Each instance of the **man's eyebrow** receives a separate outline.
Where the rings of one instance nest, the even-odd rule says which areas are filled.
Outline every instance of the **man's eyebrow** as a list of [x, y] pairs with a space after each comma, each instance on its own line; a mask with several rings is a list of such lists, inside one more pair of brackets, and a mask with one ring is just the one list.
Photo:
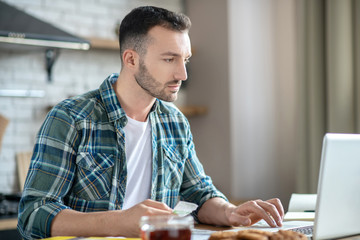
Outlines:
[[[165, 52], [160, 55], [163, 56], [168, 56], [181, 57], [181, 54], [175, 53], [176, 52], [167, 51], [169, 52]], [[190, 58], [192, 56], [191, 52], [186, 58]]]

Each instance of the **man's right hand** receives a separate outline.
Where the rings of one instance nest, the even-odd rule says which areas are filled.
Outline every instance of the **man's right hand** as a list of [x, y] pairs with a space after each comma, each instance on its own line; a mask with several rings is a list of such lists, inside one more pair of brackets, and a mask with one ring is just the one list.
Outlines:
[[163, 215], [168, 215], [172, 214], [173, 210], [165, 204], [163, 203], [148, 199], [126, 210], [123, 210], [119, 212], [121, 220], [119, 223], [126, 227], [123, 229], [126, 231], [124, 236], [131, 237], [139, 237], [140, 235], [139, 221], [142, 216]]
[[126, 210], [103, 211], [97, 212], [88, 212], [86, 213], [68, 209], [63, 210], [56, 215], [52, 222], [51, 229], [51, 236], [77, 236], [88, 237], [92, 236], [95, 237], [112, 236], [135, 237], [140, 237], [140, 232], [139, 221], [142, 216], [161, 215], [168, 215], [172, 214], [173, 210], [163, 203], [151, 200], [148, 199]]

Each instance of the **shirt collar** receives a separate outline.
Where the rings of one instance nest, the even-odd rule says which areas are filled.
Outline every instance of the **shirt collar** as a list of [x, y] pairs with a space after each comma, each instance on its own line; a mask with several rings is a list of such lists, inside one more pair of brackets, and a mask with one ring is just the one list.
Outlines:
[[[105, 108], [107, 112], [110, 123], [111, 122], [115, 121], [124, 117], [126, 117], [126, 114], [119, 101], [114, 90], [112, 85], [116, 82], [119, 76], [119, 74], [117, 73], [113, 73], [104, 80], [99, 89], [100, 91], [100, 95], [105, 106]], [[162, 113], [164, 109], [160, 107], [160, 101], [161, 100], [157, 99], [156, 100], [149, 113], [154, 112]]]
[[127, 117], [125, 112], [121, 106], [119, 101], [113, 88], [112, 85], [116, 82], [119, 75], [115, 73], [107, 77], [101, 85], [99, 89], [100, 91], [100, 95], [104, 104], [106, 110], [108, 115], [109, 121], [112, 122], [123, 117]]

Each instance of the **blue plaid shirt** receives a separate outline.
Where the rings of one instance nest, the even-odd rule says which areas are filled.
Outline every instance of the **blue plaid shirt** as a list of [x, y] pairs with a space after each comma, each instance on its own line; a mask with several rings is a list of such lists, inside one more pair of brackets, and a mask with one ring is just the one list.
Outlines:
[[[121, 209], [124, 201], [127, 176], [124, 127], [127, 123], [127, 117], [118, 100], [112, 85], [118, 79], [118, 74], [111, 74], [98, 89], [74, 98], [65, 100], [53, 108], [47, 116], [38, 134], [21, 201], [19, 206], [18, 229], [25, 239], [49, 237], [51, 223], [53, 219], [61, 210], [70, 208], [78, 211], [85, 212], [113, 210]], [[174, 107], [157, 99], [149, 115], [152, 131], [152, 174], [151, 199], [162, 202], [173, 208], [179, 200], [194, 202], [200, 206], [207, 200], [214, 197], [227, 198], [215, 188], [210, 178], [204, 172], [203, 168], [196, 155], [189, 123], [182, 113]]]

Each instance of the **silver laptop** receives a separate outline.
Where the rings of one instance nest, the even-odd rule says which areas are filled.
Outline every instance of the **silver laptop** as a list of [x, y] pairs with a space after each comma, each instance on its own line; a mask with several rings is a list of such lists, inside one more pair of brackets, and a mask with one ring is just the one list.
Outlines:
[[292, 230], [306, 233], [314, 239], [330, 239], [360, 234], [360, 134], [343, 134], [329, 133], [324, 136], [319, 176], [314, 224], [312, 233], [307, 232], [310, 228], [306, 226], [301, 226]]
[[360, 234], [360, 134], [339, 134], [327, 133], [324, 138], [319, 176], [314, 227], [313, 239], [324, 239], [335, 238], [353, 235]]

